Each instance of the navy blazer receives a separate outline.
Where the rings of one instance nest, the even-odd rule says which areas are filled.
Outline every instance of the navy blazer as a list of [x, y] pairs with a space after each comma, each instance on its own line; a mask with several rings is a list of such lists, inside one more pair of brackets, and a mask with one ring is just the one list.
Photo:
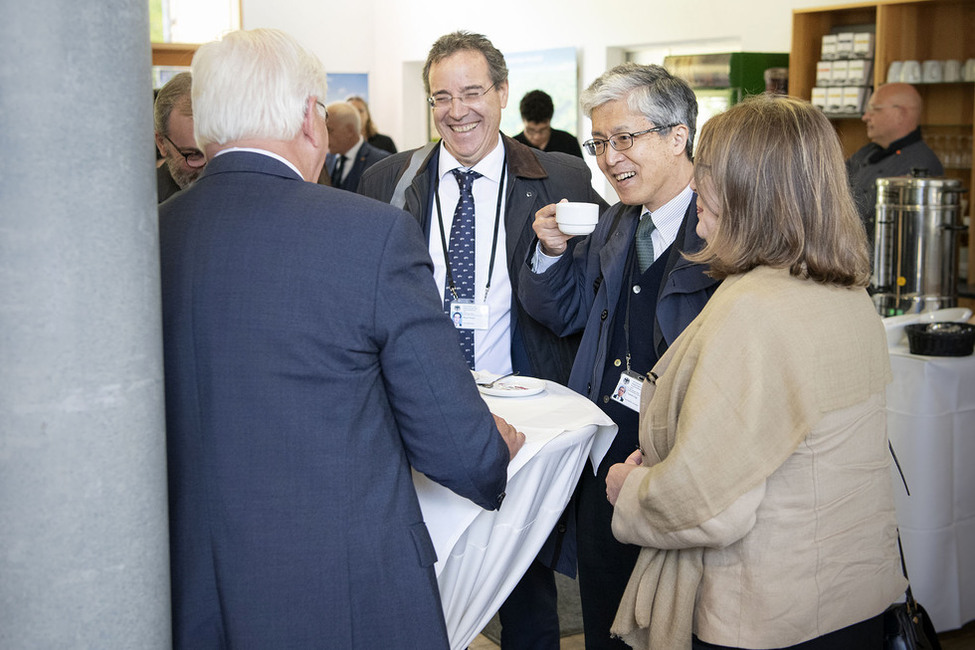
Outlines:
[[[340, 184], [334, 187], [356, 192], [363, 172], [374, 164], [389, 156], [389, 153], [372, 145], [364, 140], [354, 160], [347, 160], [346, 165], [352, 165], [349, 172]], [[328, 154], [325, 168], [330, 179], [338, 160], [338, 155]]]
[[434, 567], [436, 556], [413, 488], [412, 467], [485, 508], [498, 508], [505, 487], [508, 451], [474, 385], [458, 346], [442, 345], [457, 334], [438, 299], [426, 246], [415, 222], [401, 211], [352, 193], [304, 182], [284, 163], [258, 153], [232, 152], [215, 157], [195, 183], [160, 207], [160, 231], [170, 504], [174, 642], [176, 648], [448, 648]]

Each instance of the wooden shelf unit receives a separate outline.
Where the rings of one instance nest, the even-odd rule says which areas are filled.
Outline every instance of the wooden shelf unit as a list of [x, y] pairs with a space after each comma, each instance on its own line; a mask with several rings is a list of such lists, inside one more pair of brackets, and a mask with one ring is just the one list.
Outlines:
[[[871, 24], [876, 25], [873, 72], [874, 88], [884, 83], [889, 65], [892, 61], [958, 59], [963, 63], [975, 54], [975, 3], [970, 0], [876, 0], [816, 8], [794, 9], [789, 70], [790, 95], [809, 100], [816, 80], [816, 67], [821, 55], [821, 39], [835, 27]], [[939, 132], [971, 137], [975, 121], [975, 82], [916, 84], [925, 103], [921, 123], [923, 132], [929, 127]], [[832, 119], [847, 157], [868, 142], [865, 126], [858, 117]], [[970, 167], [946, 169], [946, 177], [961, 179], [970, 200], [975, 186], [975, 171]], [[975, 285], [975, 220], [970, 219], [968, 234], [968, 282]], [[974, 211], [969, 203], [968, 216]]]

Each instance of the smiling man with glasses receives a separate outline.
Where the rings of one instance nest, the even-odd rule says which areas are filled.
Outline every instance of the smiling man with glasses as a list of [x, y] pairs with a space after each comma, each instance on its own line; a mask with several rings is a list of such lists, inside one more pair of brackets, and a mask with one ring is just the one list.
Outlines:
[[197, 147], [195, 142], [191, 94], [192, 77], [188, 71], [176, 75], [160, 89], [154, 104], [155, 143], [164, 161], [157, 171], [157, 199], [160, 204], [173, 194], [186, 187], [198, 177], [206, 164], [206, 157]]
[[[393, 155], [365, 171], [358, 190], [363, 194], [404, 208], [417, 219], [426, 236], [436, 282], [446, 313], [459, 313], [458, 340], [472, 369], [504, 375], [512, 372], [566, 383], [579, 338], [561, 338], [529, 316], [523, 309], [516, 289], [534, 238], [531, 226], [535, 212], [542, 206], [564, 199], [606, 205], [592, 187], [590, 170], [580, 158], [532, 149], [500, 133], [501, 112], [508, 102], [508, 72], [503, 54], [483, 35], [456, 31], [435, 41], [422, 73], [433, 121], [442, 139], [437, 145]], [[572, 575], [574, 564], [559, 564], [561, 541], [553, 537], [500, 609], [502, 649], [558, 650], [559, 634], [553, 566]]]
[[718, 285], [702, 265], [689, 262], [681, 254], [699, 251], [704, 243], [696, 233], [699, 209], [690, 184], [693, 173], [692, 151], [697, 112], [696, 98], [686, 82], [669, 74], [662, 66], [629, 64], [615, 67], [594, 81], [581, 96], [582, 109], [592, 120], [592, 138], [583, 144], [617, 193], [621, 201], [602, 214], [594, 232], [577, 242], [559, 230], [553, 204], [538, 210], [534, 224], [539, 243], [532, 260], [532, 272], [523, 274], [518, 291], [529, 313], [564, 336], [583, 332], [568, 386], [593, 400], [620, 427], [616, 438], [597, 468], [587, 464], [575, 493], [576, 534], [580, 590], [586, 649], [626, 649], [624, 642], [611, 637], [610, 627], [641, 548], [617, 542], [612, 533], [613, 509], [606, 497], [607, 468], [626, 459], [638, 445], [640, 386], [659, 358], [704, 306]]

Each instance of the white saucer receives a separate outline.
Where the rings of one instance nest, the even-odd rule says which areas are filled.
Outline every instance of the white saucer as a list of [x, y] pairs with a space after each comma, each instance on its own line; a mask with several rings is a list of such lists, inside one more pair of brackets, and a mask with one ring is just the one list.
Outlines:
[[530, 377], [513, 376], [500, 380], [491, 387], [478, 386], [478, 389], [482, 394], [497, 397], [524, 397], [538, 394], [544, 390], [545, 384], [543, 380]]

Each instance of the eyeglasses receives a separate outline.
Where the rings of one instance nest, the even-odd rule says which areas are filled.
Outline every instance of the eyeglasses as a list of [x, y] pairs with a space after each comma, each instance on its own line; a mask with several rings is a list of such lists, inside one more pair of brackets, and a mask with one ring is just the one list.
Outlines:
[[633, 146], [636, 137], [650, 133], [659, 132], [680, 125], [678, 123], [655, 127], [642, 131], [631, 133], [617, 133], [607, 139], [591, 139], [583, 143], [582, 145], [589, 154], [595, 156], [602, 155], [605, 150], [605, 146], [607, 142], [611, 145], [614, 150], [619, 151], [627, 150]]
[[206, 159], [205, 154], [196, 149], [193, 149], [188, 152], [182, 151], [179, 146], [174, 143], [168, 136], [163, 135], [163, 138], [170, 143], [175, 150], [185, 161], [188, 166], [194, 168], [203, 167], [206, 163]]
[[497, 83], [482, 91], [468, 91], [457, 97], [450, 95], [445, 92], [428, 97], [427, 101], [431, 108], [442, 109], [452, 106], [453, 100], [459, 100], [463, 105], [468, 106], [474, 105], [480, 101], [482, 97], [496, 87]]
[[325, 104], [320, 101], [316, 100], [316, 103], [319, 108], [321, 108], [324, 114], [324, 117], [327, 121], [328, 117], [328, 112], [326, 107]]

